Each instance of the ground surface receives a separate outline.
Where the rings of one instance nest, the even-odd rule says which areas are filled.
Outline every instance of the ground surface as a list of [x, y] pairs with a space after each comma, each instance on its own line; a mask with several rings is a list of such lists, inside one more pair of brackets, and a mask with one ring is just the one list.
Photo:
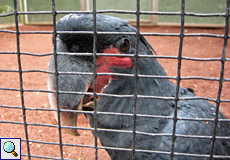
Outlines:
[[[36, 141], [52, 142], [59, 143], [59, 138], [58, 129], [54, 127], [46, 127], [35, 124], [42, 124], [57, 125], [52, 112], [48, 111], [42, 111], [41, 109], [49, 108], [49, 105], [47, 93], [37, 92], [24, 92], [24, 105], [31, 109], [26, 111], [26, 122], [35, 125], [27, 125], [28, 137], [31, 141], [29, 144], [30, 154], [39, 156], [60, 157], [59, 145], [37, 143]], [[223, 38], [197, 37], [185, 37], [183, 45], [183, 56], [201, 58], [217, 58], [221, 57], [223, 46]], [[19, 137], [25, 140], [25, 132], [23, 123], [23, 116], [21, 108], [16, 109], [0, 107], [0, 121], [12, 121], [22, 123], [18, 124], [0, 123], [0, 137]], [[182, 77], [191, 76], [197, 76], [219, 78], [220, 74], [221, 63], [216, 61], [209, 61], [207, 62], [182, 60]], [[42, 53], [48, 53], [52, 52], [52, 34], [20, 34], [20, 48], [21, 52]], [[159, 36], [153, 36], [151, 37], [146, 37], [155, 49], [158, 55], [172, 55], [177, 56], [179, 47], [179, 37]], [[219, 83], [215, 81], [196, 80], [182, 80], [181, 86], [186, 87], [193, 88], [198, 96], [212, 98], [216, 99], [218, 90]], [[47, 86], [46, 82], [47, 78], [47, 74], [38, 72], [25, 72], [23, 75], [23, 85], [24, 89], [46, 90]], [[21, 55], [22, 70], [32, 70], [37, 69], [44, 70], [48, 70], [49, 56], [38, 56]], [[94, 159], [94, 148], [88, 148], [69, 146], [63, 145], [64, 158], [85, 160]], [[62, 142], [70, 144], [94, 145], [94, 138], [89, 130], [80, 130], [81, 137], [75, 137], [62, 130]], [[0, 89], [0, 105], [21, 107], [21, 99], [20, 92]], [[18, 72], [0, 72], [0, 87], [7, 88], [20, 88]], [[11, 33], [4, 33], [0, 32], [0, 51], [16, 51], [16, 36]], [[18, 70], [17, 55], [11, 54], [0, 54], [0, 69]], [[177, 72], [177, 60], [173, 59], [159, 59], [169, 76], [176, 76]], [[141, 28], [141, 32], [176, 33], [180, 33], [180, 28], [164, 27], [147, 27]], [[224, 29], [204, 29], [186, 28], [185, 33], [201, 33], [224, 34]], [[21, 26], [19, 31], [52, 31], [52, 26]], [[230, 100], [230, 82], [224, 81], [221, 98]], [[222, 101], [221, 106], [221, 111], [230, 119], [230, 104]], [[78, 120], [78, 126], [85, 127], [90, 127], [86, 118], [82, 115]], [[230, 61], [225, 62], [225, 70], [224, 75], [226, 79], [230, 79]], [[99, 159], [110, 159], [104, 150], [99, 150]], [[26, 142], [22, 141], [22, 154], [27, 154]], [[228, 45], [226, 51], [227, 58], [230, 58], [230, 45]], [[24, 155], [21, 159], [28, 159]], [[38, 159], [35, 156], [31, 159]], [[13, 27], [8, 29], [15, 30]], [[39, 108], [40, 110], [31, 110]]]

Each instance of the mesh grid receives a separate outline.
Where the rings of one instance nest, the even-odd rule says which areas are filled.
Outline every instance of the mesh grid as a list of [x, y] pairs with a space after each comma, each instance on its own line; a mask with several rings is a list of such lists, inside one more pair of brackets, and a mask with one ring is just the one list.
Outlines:
[[[225, 62], [230, 60], [229, 58], [226, 58], [226, 48], [229, 36], [228, 34], [229, 24], [229, 0], [226, 1], [226, 13], [213, 13], [205, 14], [185, 12], [185, 0], [181, 0], [181, 12], [167, 12], [145, 11], [140, 11], [140, 7], [139, 0], [137, 0], [137, 11], [109, 10], [96, 10], [96, 0], [93, 1], [93, 11], [78, 11], [74, 12], [62, 11], [57, 11], [55, 8], [55, 0], [52, 0], [52, 11], [36, 11], [20, 12], [16, 9], [18, 8], [17, 0], [14, 0], [14, 13], [4, 14], [0, 15], [0, 17], [14, 16], [16, 31], [8, 30], [0, 30], [0, 32], [11, 33], [16, 35], [17, 49], [15, 52], [2, 51], [0, 54], [17, 54], [18, 66], [18, 70], [6, 69], [1, 69], [0, 72], [14, 72], [19, 74], [20, 88], [5, 88], [1, 87], [0, 90], [19, 91], [21, 100], [21, 106], [14, 106], [0, 105], [1, 108], [22, 109], [23, 117], [23, 122], [5, 121], [0, 121], [0, 123], [23, 124], [25, 133], [25, 139], [21, 139], [27, 143], [27, 154], [21, 154], [31, 159], [32, 157], [50, 159], [64, 159], [63, 152], [63, 146], [72, 146], [94, 148], [95, 150], [95, 159], [98, 159], [98, 149], [123, 150], [131, 151], [134, 160], [136, 152], [157, 153], [170, 155], [172, 160], [174, 155], [205, 158], [222, 158], [229, 159], [230, 156], [221, 156], [213, 155], [214, 146], [217, 139], [230, 139], [230, 137], [224, 137], [216, 136], [218, 122], [222, 121], [226, 121], [230, 122], [228, 119], [219, 119], [218, 116], [220, 104], [222, 102], [230, 102], [230, 100], [225, 100], [221, 99], [221, 93], [224, 81], [230, 82], [230, 79], [224, 77], [224, 72]], [[130, 32], [129, 35], [136, 35], [136, 53], [129, 56], [134, 58], [135, 74], [102, 73], [97, 73], [96, 66], [96, 58], [98, 55], [96, 51], [97, 37], [98, 34], [112, 34], [127, 35], [127, 32], [98, 32], [96, 26], [96, 13], [111, 13], [132, 14], [136, 14], [136, 24], [137, 32]], [[88, 53], [89, 56], [93, 56], [94, 61], [94, 69], [93, 73], [65, 72], [58, 72], [57, 67], [57, 55], [69, 54], [74, 55], [74, 53], [57, 52], [56, 45], [54, 45], [53, 53], [37, 54], [35, 53], [21, 52], [20, 47], [20, 34], [53, 34], [53, 44], [56, 44], [56, 34], [72, 34], [89, 34], [94, 35], [93, 53]], [[94, 100], [95, 111], [72, 111], [56, 108], [58, 110], [46, 108], [30, 108], [25, 106], [24, 101], [24, 92], [34, 92], [55, 93], [56, 95], [64, 93], [70, 94], [91, 95], [95, 97], [100, 96], [105, 96], [129, 98], [133, 98], [133, 114], [121, 113], [99, 112], [96, 110], [97, 106], [97, 99]], [[23, 80], [22, 73], [37, 72], [54, 74], [56, 78], [56, 84], [58, 84], [58, 76], [61, 75], [86, 74], [94, 76], [94, 93], [58, 91], [58, 87], [56, 91], [32, 89], [23, 89]], [[186, 154], [174, 152], [174, 144], [173, 142], [171, 152], [156, 151], [135, 149], [135, 142], [136, 134], [156, 136], [171, 136], [174, 143], [176, 137], [183, 137], [203, 139], [212, 139], [211, 155]], [[191, 37], [195, 36], [224, 38], [223, 49], [221, 58], [195, 58], [182, 56], [182, 49], [184, 37]], [[138, 55], [139, 39], [140, 35], [147, 36], [174, 36], [180, 38], [178, 56], [145, 55]], [[140, 33], [140, 14], [155, 15], [181, 15], [181, 28], [180, 33]], [[111, 75], [133, 77], [134, 79], [134, 95], [112, 95], [100, 93], [96, 93], [97, 87], [97, 76], [101, 75]], [[158, 58], [177, 59], [178, 61], [177, 76], [165, 76], [143, 75], [137, 74], [137, 62], [138, 58]], [[184, 20], [185, 16], [206, 17], [225, 17], [225, 34], [223, 35], [216, 34], [194, 33], [188, 34], [184, 33]], [[145, 96], [137, 94], [137, 78], [148, 78], [171, 79], [176, 80], [177, 89], [174, 97]], [[197, 119], [177, 117], [177, 102], [180, 100], [194, 100], [197, 99], [201, 99], [211, 101], [216, 103], [215, 118], [195, 118]], [[203, 97], [179, 97], [179, 92], [180, 82], [185, 79], [196, 79], [216, 81], [219, 82], [218, 95], [216, 99]], [[56, 16], [59, 14], [67, 14], [70, 13], [78, 13], [93, 14], [94, 18], [94, 31], [90, 32], [76, 31], [66, 32], [57, 31], [56, 26]], [[183, 59], [195, 61], [217, 61], [221, 62], [221, 72], [219, 78], [208, 78], [195, 76], [181, 77], [181, 63]], [[149, 99], [150, 98], [154, 99], [171, 100], [175, 100], [174, 116], [167, 116], [147, 115], [137, 114], [136, 109], [136, 102], [137, 98]], [[28, 14], [52, 14], [53, 18], [53, 31], [19, 31], [18, 15], [27, 15]], [[173, 119], [173, 132], [170, 134], [163, 133], [159, 134], [140, 132], [135, 130], [137, 117]], [[97, 139], [97, 131], [116, 132], [132, 133], [133, 139], [132, 148], [128, 149], [122, 148], [117, 148], [98, 146]], [[211, 136], [185, 135], [176, 134], [176, 124], [178, 120], [199, 121], [206, 121], [215, 122], [214, 130]], [[128, 116], [133, 117], [133, 131], [128, 131], [114, 130], [97, 128], [97, 115], [111, 115]], [[21, 63], [21, 55], [44, 56], [49, 56], [53, 54], [54, 56], [55, 71], [51, 72], [44, 70], [22, 70]], [[74, 128], [94, 131], [95, 135], [94, 145], [73, 144], [63, 143], [61, 128]], [[61, 126], [60, 119], [60, 112], [89, 113], [94, 114], [94, 128], [74, 127]], [[59, 132], [59, 142], [53, 142], [37, 141], [29, 139], [28, 132], [28, 126], [42, 126], [58, 128]], [[36, 123], [28, 123], [26, 117], [26, 110], [55, 111], [58, 113], [58, 125], [52, 125]], [[29, 142], [54, 145], [59, 145], [60, 151], [60, 157], [50, 157], [34, 155], [31, 155]], [[103, 56], [115, 56], [112, 54], [99, 54]], [[119, 54], [118, 56], [127, 56], [126, 54]], [[59, 100], [57, 97], [57, 105]], [[78, 53], [77, 55], [82, 55]]]

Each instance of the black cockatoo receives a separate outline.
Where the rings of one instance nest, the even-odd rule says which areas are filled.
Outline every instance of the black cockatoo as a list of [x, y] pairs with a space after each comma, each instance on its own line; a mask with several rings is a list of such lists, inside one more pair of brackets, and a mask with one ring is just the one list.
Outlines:
[[[137, 116], [136, 123], [135, 149], [161, 151], [158, 153], [141, 151], [135, 153], [135, 158], [139, 160], [148, 159], [170, 159], [170, 155], [172, 144], [172, 138], [170, 135], [173, 131], [173, 119], [167, 118], [163, 118], [163, 116], [174, 116], [175, 100], [155, 99], [151, 99], [138, 97], [136, 100], [136, 113], [140, 114], [155, 115], [159, 117], [152, 118]], [[179, 153], [174, 155], [174, 159], [209, 159], [212, 144], [211, 139], [214, 128], [214, 121], [195, 121], [197, 118], [214, 119], [216, 107], [210, 103], [204, 100], [179, 100], [177, 106], [177, 117], [191, 119], [189, 120], [177, 120], [176, 127], [176, 136], [174, 146], [174, 153]], [[98, 34], [96, 48], [98, 54], [96, 58], [96, 68], [98, 73], [116, 73], [135, 74], [134, 62], [135, 63], [134, 57], [110, 56], [100, 56], [100, 53], [119, 54], [125, 54], [130, 55], [135, 54], [136, 35], [114, 35]], [[130, 76], [110, 75], [97, 75], [97, 92], [105, 94], [126, 95], [134, 95], [134, 77]], [[94, 38], [92, 34], [72, 34], [66, 33], [57, 35], [57, 52], [93, 53], [93, 44]], [[166, 79], [139, 77], [137, 81], [137, 95], [168, 97], [175, 97], [176, 93], [176, 85]], [[94, 90], [94, 79], [92, 74], [60, 74], [58, 77], [58, 88], [60, 91], [91, 92]], [[59, 54], [57, 57], [57, 70], [60, 72], [93, 72], [93, 57], [81, 54], [80, 56]], [[65, 16], [59, 20], [56, 26], [58, 31], [94, 31], [93, 19], [93, 15], [89, 14], [71, 14]], [[133, 113], [133, 107], [134, 103], [133, 98], [108, 96], [97, 96], [97, 111], [104, 112], [127, 113]], [[101, 114], [97, 116], [97, 128], [123, 130], [133, 131], [133, 117], [129, 116]], [[116, 17], [97, 14], [96, 19], [97, 31], [116, 32], [136, 32], [135, 28], [129, 25], [127, 21]], [[122, 148], [132, 148], [132, 133], [124, 133], [101, 131], [97, 131], [97, 135], [100, 139], [102, 146]], [[215, 140], [214, 155], [228, 156], [227, 159], [230, 159], [230, 125], [229, 121], [220, 121], [217, 126], [216, 135], [219, 137]], [[65, 94], [59, 93], [59, 103], [60, 109], [79, 110], [84, 110], [84, 106], [93, 106], [90, 100], [94, 97], [77, 94]], [[164, 70], [156, 58], [144, 58], [139, 57], [137, 61], [137, 74], [144, 75], [167, 76]], [[114, 150], [107, 149], [111, 159], [124, 160], [132, 159], [132, 151]], [[138, 55], [152, 55], [154, 50], [144, 37], [140, 35]], [[75, 125], [78, 114], [66, 112], [61, 112], [61, 121], [62, 125]], [[181, 87], [179, 90], [179, 97], [196, 97], [190, 90]], [[52, 90], [56, 89], [56, 80], [54, 75], [50, 74], [48, 77], [48, 87]], [[51, 108], [56, 108], [56, 97], [52, 92], [49, 96]], [[54, 71], [54, 57], [51, 56], [49, 67], [49, 71]], [[94, 127], [94, 114], [87, 114], [91, 126]], [[218, 114], [219, 119], [228, 119], [221, 113]], [[75, 135], [79, 135], [75, 129], [68, 130]], [[184, 156], [179, 154], [182, 153], [196, 154], [196, 155]], [[192, 137], [191, 135], [200, 136], [207, 136], [203, 138]], [[194, 156], [201, 153], [204, 157], [196, 157]], [[170, 134], [159, 136], [156, 134]], [[148, 136], [147, 133], [153, 133]]]

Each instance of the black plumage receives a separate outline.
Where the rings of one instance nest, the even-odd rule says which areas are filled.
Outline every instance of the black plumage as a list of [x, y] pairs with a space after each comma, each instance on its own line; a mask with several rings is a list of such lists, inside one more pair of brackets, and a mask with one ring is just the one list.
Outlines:
[[[178, 120], [176, 124], [176, 134], [180, 136], [175, 139], [175, 147], [174, 151], [177, 153], [185, 153], [210, 155], [211, 147], [211, 138], [188, 138], [187, 136], [191, 135], [212, 136], [214, 127], [214, 121]], [[68, 52], [93, 53], [93, 34], [59, 34], [57, 38], [57, 51]], [[146, 95], [168, 97], [175, 97], [176, 91], [176, 85], [171, 82], [167, 79], [141, 78], [139, 77], [137, 81], [137, 95]], [[204, 100], [179, 100], [177, 106], [177, 116], [184, 118], [207, 118], [214, 119], [216, 107], [212, 104]], [[175, 101], [171, 100], [149, 99], [137, 98], [136, 104], [137, 110], [137, 114], [143, 114], [165, 116], [174, 116]], [[71, 14], [64, 17], [57, 22], [57, 31], [93, 31], [93, 15], [89, 14], [80, 15], [78, 14]], [[172, 140], [172, 136], [163, 136], [136, 134], [136, 141], [135, 143], [136, 149], [171, 152]], [[93, 72], [92, 57], [88, 56], [84, 56], [58, 55], [58, 71]], [[128, 113], [133, 113], [133, 98], [120, 98], [108, 96], [100, 96], [97, 101], [97, 110], [103, 112]], [[171, 134], [173, 130], [173, 120], [164, 118], [149, 118], [137, 117], [136, 126], [136, 131], [148, 133], [162, 133]], [[61, 90], [85, 92], [93, 82], [93, 75], [66, 75], [58, 77], [58, 88]], [[108, 79], [110, 80], [101, 91], [106, 94], [131, 95], [134, 93], [134, 77], [116, 76]], [[97, 14], [97, 31], [116, 32], [136, 32], [135, 28], [129, 25], [127, 21], [116, 17], [101, 15]], [[97, 115], [97, 127], [101, 128], [121, 130], [132, 130], [133, 126], [133, 118], [128, 116]], [[100, 139], [102, 145], [110, 147], [128, 148], [132, 148], [132, 134], [112, 132], [98, 131], [97, 135]], [[112, 47], [118, 48], [116, 43], [124, 37], [130, 41], [130, 48], [125, 54], [135, 54], [136, 37], [131, 35], [104, 35], [97, 34], [97, 52], [102, 53], [103, 51]], [[217, 136], [229, 137], [226, 139], [215, 139], [214, 155], [221, 155], [230, 156], [230, 123], [222, 121], [217, 124]], [[155, 58], [138, 58], [137, 64], [138, 70], [138, 74], [145, 75], [153, 75], [166, 76], [164, 69]], [[82, 109], [82, 103], [83, 95], [65, 94], [59, 94], [59, 105], [61, 108], [76, 109]], [[136, 152], [136, 159], [170, 159], [170, 154]], [[154, 50], [142, 35], [139, 42], [139, 54], [144, 55], [152, 55]], [[132, 153], [127, 151], [117, 150], [111, 150], [107, 150], [112, 159], [132, 159]], [[110, 65], [109, 72], [135, 74], [135, 67], [120, 67], [116, 65]], [[191, 89], [187, 89], [181, 87], [179, 91], [179, 97], [194, 97], [196, 96]], [[175, 155], [173, 159], [209, 159], [207, 158], [190, 156], [188, 157]], [[94, 118], [92, 114], [88, 114], [91, 126], [94, 127]], [[55, 78], [51, 75], [48, 81], [50, 85], [55, 83]], [[50, 70], [54, 70], [53, 56], [50, 63]], [[222, 113], [218, 114], [219, 119], [227, 119]], [[130, 61], [134, 64], [133, 57]], [[55, 87], [50, 87], [51, 89], [55, 89]], [[99, 78], [98, 83], [101, 83]]]

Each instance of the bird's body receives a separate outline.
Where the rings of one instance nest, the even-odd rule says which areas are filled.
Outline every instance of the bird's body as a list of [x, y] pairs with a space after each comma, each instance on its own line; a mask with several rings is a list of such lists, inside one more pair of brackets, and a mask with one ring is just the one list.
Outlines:
[[[155, 115], [159, 118], [149, 118], [137, 116], [136, 123], [136, 140], [135, 145], [136, 149], [158, 151], [162, 153], [136, 152], [135, 159], [170, 159], [170, 155], [172, 144], [172, 135], [174, 122], [172, 118], [165, 118], [174, 116], [175, 103], [176, 101], [171, 98], [176, 96], [176, 85], [164, 78], [143, 78], [139, 77], [137, 81], [137, 95], [167, 97], [172, 97], [166, 101], [165, 99], [137, 98], [136, 103], [136, 114]], [[212, 143], [212, 137], [214, 129], [214, 121], [208, 121], [215, 118], [216, 107], [206, 100], [179, 100], [177, 103], [177, 117], [191, 119], [195, 120], [177, 120], [176, 127], [176, 136], [174, 147], [174, 153], [201, 154], [205, 157], [184, 156], [174, 155], [174, 159], [207, 159], [210, 154]], [[136, 52], [136, 36], [132, 35], [113, 35], [97, 34], [97, 53], [101, 53], [124, 54], [131, 55]], [[105, 94], [126, 95], [134, 95], [134, 77], [104, 75], [97, 77], [97, 92], [101, 92]], [[59, 34], [57, 44], [57, 51], [66, 52], [93, 53], [93, 34]], [[97, 56], [97, 73], [104, 72], [110, 72], [130, 74], [135, 74], [134, 60], [133, 57]], [[93, 72], [93, 58], [89, 56], [58, 55], [58, 71]], [[122, 98], [107, 96], [100, 96], [97, 100], [97, 111], [104, 112], [127, 113], [133, 113], [133, 108], [134, 102], [133, 98]], [[58, 88], [65, 91], [73, 91], [84, 92], [95, 89], [92, 75], [67, 75], [58, 77]], [[64, 17], [57, 24], [57, 31], [93, 31], [93, 15], [84, 15], [72, 14]], [[102, 115], [97, 115], [97, 128], [133, 131], [133, 116]], [[132, 148], [132, 133], [97, 131], [97, 135], [100, 139], [103, 146], [122, 148]], [[114, 17], [102, 15], [97, 15], [97, 30], [109, 32], [136, 32], [135, 28], [129, 25], [127, 21]], [[214, 155], [230, 156], [230, 122], [218, 122], [216, 135], [224, 137], [229, 139], [223, 139], [219, 138], [215, 140]], [[137, 70], [138, 74], [143, 75], [166, 76], [164, 69], [159, 63], [156, 58], [141, 58], [139, 57], [137, 61]], [[83, 95], [59, 94], [59, 105], [61, 108], [78, 109], [82, 108]], [[112, 159], [124, 160], [132, 158], [132, 152], [120, 150], [111, 150], [107, 150]], [[142, 35], [139, 41], [139, 49], [138, 54], [143, 55], [152, 55], [151, 46]], [[188, 97], [193, 97], [197, 96], [185, 88], [179, 88], [179, 98]], [[94, 114], [88, 114], [91, 126], [94, 127]], [[55, 84], [55, 77], [49, 76], [49, 84]], [[227, 119], [221, 112], [218, 119]], [[198, 118], [203, 118], [208, 120], [200, 121], [194, 121]], [[50, 70], [54, 71], [54, 66], [51, 62]], [[203, 137], [191, 137], [191, 135], [204, 136]], [[54, 102], [51, 95], [49, 100]], [[55, 89], [55, 87], [50, 87], [50, 89]], [[166, 134], [160, 136], [156, 134]]]

